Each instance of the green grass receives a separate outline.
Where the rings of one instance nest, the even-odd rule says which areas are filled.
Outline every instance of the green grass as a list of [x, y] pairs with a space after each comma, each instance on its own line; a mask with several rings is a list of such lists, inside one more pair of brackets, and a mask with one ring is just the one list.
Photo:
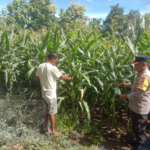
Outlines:
[[[41, 100], [30, 100], [20, 99], [20, 97], [16, 98], [16, 95], [15, 97], [11, 97], [11, 99], [0, 99], [0, 137], [1, 149], [8, 149], [22, 147], [22, 149], [27, 149], [31, 150], [34, 149], [47, 150], [51, 149], [56, 150], [76, 150], [81, 149], [85, 150], [97, 148], [98, 145], [93, 143], [93, 142], [85, 140], [84, 134], [82, 133], [78, 134], [78, 128], [74, 128], [77, 127], [78, 121], [74, 120], [71, 119], [67, 113], [63, 108], [60, 108], [59, 111], [58, 115], [56, 117], [56, 127], [57, 131], [61, 131], [62, 132], [61, 136], [57, 137], [52, 137], [48, 134], [45, 134], [44, 129], [43, 109]], [[85, 131], [84, 129], [83, 132]]]

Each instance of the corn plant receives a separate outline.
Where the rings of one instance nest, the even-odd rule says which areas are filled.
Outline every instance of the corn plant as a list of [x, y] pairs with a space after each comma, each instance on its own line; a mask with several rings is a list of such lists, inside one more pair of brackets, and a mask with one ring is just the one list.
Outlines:
[[[71, 112], [72, 118], [83, 120], [89, 124], [91, 119], [91, 113], [93, 113], [95, 107], [102, 107], [107, 116], [101, 123], [106, 122], [110, 123], [113, 127], [116, 123], [116, 111], [120, 105], [127, 105], [126, 101], [121, 102], [118, 97], [123, 91], [116, 85], [121, 82], [132, 82], [134, 76], [135, 76], [133, 68], [130, 63], [133, 59], [135, 55], [141, 53], [150, 55], [149, 42], [150, 38], [146, 30], [140, 29], [137, 34], [133, 33], [134, 35], [132, 39], [120, 35], [114, 31], [106, 37], [104, 39], [102, 34], [97, 32], [92, 28], [87, 31], [83, 30], [76, 30], [69, 33], [64, 33], [63, 29], [56, 26], [44, 33], [38, 32], [34, 32], [30, 30], [23, 30], [18, 33], [14, 33], [12, 29], [0, 29], [0, 77], [1, 81], [10, 93], [17, 84], [22, 83], [25, 85], [30, 85], [30, 89], [34, 83], [33, 79], [38, 66], [47, 60], [47, 54], [52, 50], [59, 54], [59, 58], [57, 64], [56, 64], [62, 73], [68, 76], [74, 76], [75, 78], [73, 82], [69, 82], [61, 80], [58, 80], [58, 101], [59, 99], [58, 107], [63, 107], [63, 104], [67, 105]], [[144, 50], [143, 52], [142, 46]]]

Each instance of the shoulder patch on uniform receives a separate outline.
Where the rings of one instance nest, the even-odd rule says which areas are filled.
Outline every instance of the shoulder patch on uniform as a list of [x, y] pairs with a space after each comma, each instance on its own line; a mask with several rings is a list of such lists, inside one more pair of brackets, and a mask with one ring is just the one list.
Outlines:
[[141, 82], [139, 83], [144, 83], [144, 80], [148, 77], [146, 75], [142, 75], [139, 80]]
[[146, 91], [149, 85], [148, 76], [146, 75], [142, 75], [139, 80], [138, 83], [139, 84], [135, 87], [140, 89], [142, 89], [140, 90]]

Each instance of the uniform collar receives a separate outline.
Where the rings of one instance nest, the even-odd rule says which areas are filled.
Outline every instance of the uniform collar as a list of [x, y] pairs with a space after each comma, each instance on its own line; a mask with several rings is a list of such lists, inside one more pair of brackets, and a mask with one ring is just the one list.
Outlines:
[[146, 73], [148, 70], [148, 68], [143, 71], [138, 73], [141, 74]]

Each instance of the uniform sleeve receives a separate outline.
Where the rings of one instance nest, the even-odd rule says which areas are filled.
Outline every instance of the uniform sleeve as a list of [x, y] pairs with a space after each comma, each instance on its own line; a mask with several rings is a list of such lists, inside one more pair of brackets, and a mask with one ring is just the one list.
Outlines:
[[58, 79], [62, 74], [57, 67], [54, 66], [53, 71], [54, 74]]
[[144, 91], [146, 91], [149, 86], [148, 76], [146, 75], [142, 75], [139, 80], [137, 86], [135, 87]]
[[138, 88], [137, 87], [136, 91], [129, 94], [127, 94], [127, 98], [131, 101], [137, 99], [139, 99], [143, 96], [144, 92], [144, 91]]
[[135, 88], [135, 91], [127, 95], [127, 96], [129, 100], [140, 99], [149, 86], [148, 76], [144, 75], [142, 75], [138, 81], [138, 82]]

